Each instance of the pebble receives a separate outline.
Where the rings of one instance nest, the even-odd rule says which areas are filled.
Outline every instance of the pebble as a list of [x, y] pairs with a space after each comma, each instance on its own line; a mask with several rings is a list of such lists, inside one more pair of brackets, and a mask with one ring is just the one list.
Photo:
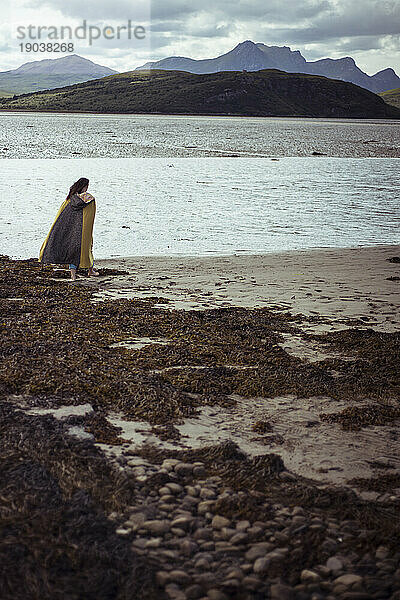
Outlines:
[[243, 572], [242, 570], [238, 568], [234, 568], [226, 574], [226, 579], [242, 579], [243, 577]]
[[[145, 475], [146, 473], [146, 469], [142, 466], [137, 466], [139, 467], [134, 467], [133, 470], [134, 475], [137, 476]], [[131, 466], [130, 464], [129, 466]]]
[[248, 529], [251, 525], [249, 521], [247, 520], [241, 520], [243, 521], [238, 521], [236, 525], [236, 529], [240, 531], [244, 531]]
[[271, 548], [273, 548], [273, 545], [267, 542], [263, 543], [260, 543], [251, 547], [245, 554], [245, 558], [249, 561], [253, 561], [257, 559], [257, 558], [264, 557]]
[[198, 551], [198, 545], [190, 540], [184, 540], [181, 546], [181, 550], [184, 556], [191, 556], [196, 552]]
[[246, 543], [248, 541], [249, 537], [247, 533], [239, 532], [232, 536], [231, 540], [230, 540], [232, 544], [238, 544], [238, 545]]
[[224, 593], [221, 591], [217, 589], [209, 589], [207, 593], [207, 597], [211, 600], [229, 600], [228, 596]]
[[203, 588], [199, 585], [197, 584], [193, 584], [185, 589], [185, 595], [187, 599], [188, 600], [197, 600], [203, 597], [204, 593], [204, 592]]
[[350, 587], [354, 585], [355, 584], [362, 583], [362, 577], [358, 575], [354, 574], [344, 574], [333, 581], [334, 584], [341, 584], [345, 586], [346, 587]]
[[161, 543], [161, 538], [152, 538], [148, 540], [147, 541], [145, 547], [148, 548], [156, 548], [160, 547]]
[[329, 570], [330, 571], [334, 573], [343, 569], [343, 563], [340, 559], [339, 557], [333, 556], [328, 559], [326, 563], [326, 566]]
[[245, 589], [248, 589], [252, 591], [255, 591], [260, 588], [261, 584], [261, 580], [256, 577], [252, 576], [245, 576], [243, 580], [243, 585]]
[[230, 520], [224, 517], [216, 514], [212, 520], [211, 524], [214, 529], [221, 529], [224, 527], [228, 527], [230, 524]]
[[174, 519], [171, 523], [171, 527], [177, 527], [184, 530], [188, 530], [191, 526], [193, 522], [193, 517], [181, 516]]
[[207, 513], [214, 504], [214, 502], [212, 501], [202, 501], [204, 502], [200, 502], [197, 507], [197, 511], [199, 514], [203, 514]]
[[165, 590], [166, 593], [171, 600], [186, 600], [186, 597], [183, 591], [175, 584], [174, 583], [166, 585]]
[[183, 530], [179, 528], [172, 527], [171, 526], [170, 533], [174, 535], [174, 536], [183, 537], [186, 535], [186, 532]]
[[195, 568], [198, 569], [208, 570], [210, 567], [210, 561], [205, 558], [200, 558], [195, 564]]
[[270, 590], [270, 594], [271, 600], [295, 600], [296, 597], [296, 593], [294, 589], [286, 585], [282, 584], [272, 584]]
[[191, 577], [185, 572], [181, 570], [173, 570], [169, 572], [169, 580], [175, 582], [185, 585], [188, 585], [191, 581]]
[[193, 471], [193, 464], [189, 463], [178, 462], [174, 467], [174, 470], [178, 475], [183, 476], [191, 475]]
[[389, 557], [389, 550], [387, 547], [383, 546], [379, 546], [376, 551], [375, 556], [378, 560], [383, 560]]
[[263, 529], [260, 527], [257, 526], [253, 526], [247, 529], [247, 534], [253, 539], [257, 539], [261, 537], [263, 533]]
[[202, 499], [213, 499], [217, 497], [216, 491], [208, 488], [203, 488], [200, 490], [200, 494], [199, 494]]
[[254, 564], [253, 569], [255, 574], [265, 574], [267, 571], [271, 563], [270, 559], [266, 557], [261, 557], [263, 558], [257, 558]]
[[133, 530], [129, 528], [125, 528], [121, 527], [117, 529], [116, 532], [118, 535], [125, 536], [129, 535], [132, 531]]
[[163, 587], [168, 583], [169, 579], [169, 573], [165, 571], [158, 571], [156, 574], [156, 580], [159, 586]]
[[179, 460], [170, 458], [172, 459], [165, 459], [162, 464], [162, 467], [170, 471], [174, 469], [175, 465], [179, 464], [180, 462]]
[[184, 491], [182, 486], [178, 484], [173, 482], [170, 482], [165, 485], [165, 486], [170, 492], [171, 493], [177, 495]]
[[187, 506], [185, 507], [193, 508], [197, 506], [200, 502], [200, 499], [196, 497], [188, 495], [187, 495], [183, 498], [182, 505], [183, 506]]
[[320, 582], [321, 578], [319, 574], [313, 571], [305, 569], [301, 573], [300, 578], [302, 582], [309, 583], [315, 583]]
[[166, 533], [170, 529], [170, 525], [169, 521], [165, 520], [147, 520], [149, 521], [144, 521], [142, 525], [141, 526], [142, 528], [149, 531], [153, 533], [160, 534]]
[[213, 539], [213, 530], [208, 528], [198, 528], [194, 533], [193, 537], [197, 540], [209, 540]]

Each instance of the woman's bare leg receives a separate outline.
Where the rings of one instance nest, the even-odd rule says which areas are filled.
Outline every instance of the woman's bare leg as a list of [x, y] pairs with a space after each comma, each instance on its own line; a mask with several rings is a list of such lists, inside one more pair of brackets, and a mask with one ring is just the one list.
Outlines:
[[71, 280], [74, 281], [77, 279], [76, 275], [77, 269], [75, 268], [70, 268], [71, 276]]

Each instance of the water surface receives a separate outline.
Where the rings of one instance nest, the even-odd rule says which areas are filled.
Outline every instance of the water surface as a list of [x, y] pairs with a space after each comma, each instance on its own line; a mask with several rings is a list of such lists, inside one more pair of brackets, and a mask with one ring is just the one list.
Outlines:
[[64, 159], [14, 159], [1, 161], [0, 186], [0, 253], [18, 257], [36, 256], [72, 181], [83, 175], [90, 178], [90, 191], [96, 196], [97, 208], [94, 235], [94, 253], [97, 258], [124, 256], [169, 255], [251, 254], [320, 247], [349, 247], [399, 243], [400, 212], [398, 194], [400, 176], [397, 160], [369, 158], [357, 159], [289, 157], [276, 160], [261, 158], [176, 158], [119, 158], [74, 160]]
[[153, 115], [108, 115], [0, 112], [0, 158], [69, 158], [112, 157], [221, 157], [234, 155], [242, 157], [311, 156], [314, 151], [337, 157], [400, 157], [400, 121], [382, 120], [371, 120], [287, 118], [225, 117]]

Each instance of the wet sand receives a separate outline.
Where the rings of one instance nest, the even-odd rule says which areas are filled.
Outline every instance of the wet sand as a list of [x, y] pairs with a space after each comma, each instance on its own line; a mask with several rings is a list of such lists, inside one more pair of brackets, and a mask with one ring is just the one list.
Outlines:
[[119, 297], [124, 298], [145, 298], [151, 296], [161, 296], [170, 300], [167, 307], [181, 309], [203, 309], [227, 306], [260, 307], [275, 305], [294, 313], [327, 316], [335, 322], [344, 318], [364, 319], [368, 326], [384, 331], [397, 331], [400, 325], [400, 281], [388, 281], [388, 277], [400, 277], [400, 265], [387, 260], [400, 255], [400, 246], [376, 246], [345, 249], [315, 249], [256, 255], [213, 256], [207, 257], [143, 257], [121, 258], [95, 261], [99, 267], [116, 268], [128, 271], [130, 275], [86, 281], [85, 285], [97, 286], [99, 299]]
[[[388, 332], [400, 331], [400, 281], [394, 279], [400, 275], [400, 264], [387, 260], [400, 256], [400, 246], [381, 246], [347, 249], [322, 249], [250, 256], [176, 257], [136, 257], [96, 261], [97, 266], [125, 270], [130, 274], [122, 276], [94, 279], [81, 278], [81, 283], [97, 289], [96, 299], [161, 297], [170, 301], [156, 305], [163, 309], [196, 310], [234, 306], [253, 308], [272, 307], [276, 310], [323, 318], [316, 322], [304, 321], [299, 325], [304, 333], [321, 333], [353, 327]], [[305, 400], [287, 396], [276, 398], [235, 398], [236, 404], [233, 408], [203, 407], [199, 416], [188, 420], [178, 428], [182, 436], [179, 442], [161, 441], [144, 422], [125, 421], [118, 414], [111, 417], [112, 422], [122, 428], [132, 450], [147, 441], [165, 448], [195, 448], [230, 439], [235, 441], [247, 454], [254, 455], [270, 452], [277, 452], [291, 471], [327, 485], [333, 483], [343, 485], [354, 477], [374, 477], [386, 472], [400, 473], [400, 460], [398, 456], [398, 424], [371, 426], [359, 432], [344, 432], [339, 424], [322, 423], [318, 415], [322, 412], [333, 413], [344, 409], [350, 403], [317, 396]], [[283, 349], [311, 363], [337, 356], [351, 361], [355, 358], [329, 352], [315, 340], [304, 339], [301, 335], [284, 334]], [[274, 424], [274, 435], [262, 441], [251, 434], [250, 424], [264, 417]], [[139, 348], [154, 343], [165, 344], [165, 340], [137, 339], [126, 340], [125, 347]], [[120, 447], [104, 448], [113, 455], [118, 455]], [[364, 497], [379, 497], [377, 492], [362, 492]]]

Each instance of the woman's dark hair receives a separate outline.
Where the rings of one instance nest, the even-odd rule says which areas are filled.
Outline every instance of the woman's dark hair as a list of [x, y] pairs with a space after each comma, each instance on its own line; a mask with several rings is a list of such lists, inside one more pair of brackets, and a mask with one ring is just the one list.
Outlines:
[[78, 179], [70, 188], [67, 198], [68, 199], [74, 194], [78, 194], [82, 192], [85, 187], [89, 185], [89, 180], [86, 178], [81, 177], [83, 178]]

